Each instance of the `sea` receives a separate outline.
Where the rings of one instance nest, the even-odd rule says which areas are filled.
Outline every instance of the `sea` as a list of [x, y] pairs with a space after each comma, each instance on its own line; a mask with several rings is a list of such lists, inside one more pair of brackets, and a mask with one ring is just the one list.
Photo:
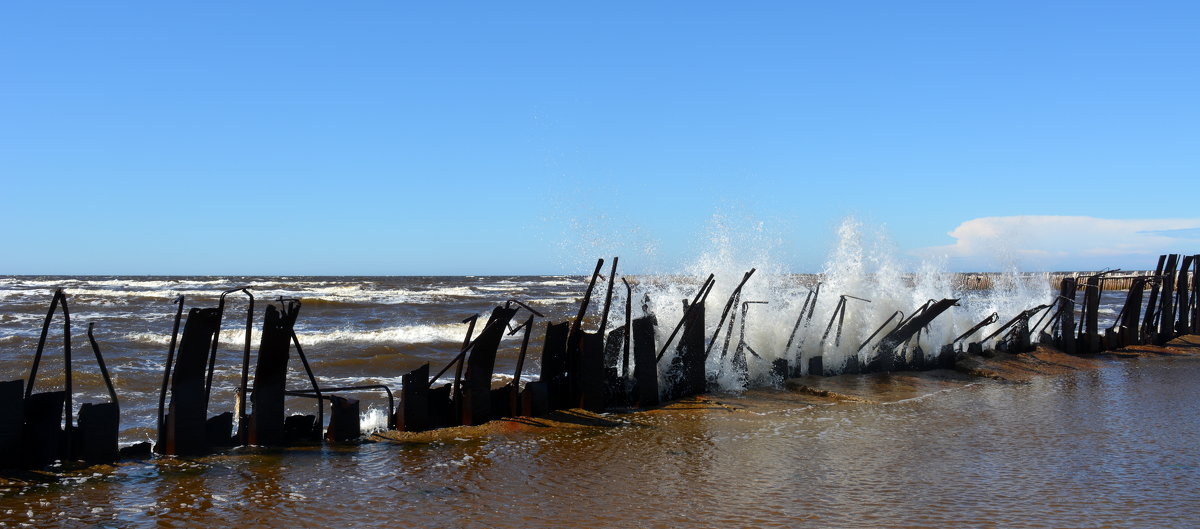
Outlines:
[[[809, 402], [789, 390], [769, 370], [773, 358], [801, 359], [819, 345], [829, 363], [863, 354], [861, 344], [896, 310], [907, 314], [927, 300], [953, 296], [961, 302], [921, 336], [928, 354], [994, 312], [998, 321], [980, 331], [986, 334], [1023, 310], [1053, 301], [1056, 293], [1044, 274], [1015, 274], [986, 291], [958, 291], [950, 275], [935, 270], [912, 274], [849, 266], [817, 275], [753, 271], [737, 301], [760, 301], [730, 309], [735, 324], [717, 328], [718, 317], [748, 268], [716, 269], [716, 284], [706, 303], [709, 332], [731, 332], [763, 358], [750, 361], [750, 378], [729, 377], [717, 354], [707, 367], [716, 384], [712, 399], [690, 407], [609, 413], [606, 427], [492, 430], [420, 443], [371, 442], [278, 449], [247, 447], [199, 458], [167, 457], [0, 477], [0, 527], [324, 526], [438, 527], [1194, 527], [1200, 513], [1200, 409], [1200, 363], [1188, 358], [1114, 361], [1098, 369], [1017, 385], [984, 379], [954, 390], [886, 404]], [[70, 313], [75, 402], [108, 401], [87, 334], [89, 326], [120, 396], [122, 446], [153, 440], [164, 368], [177, 308], [216, 307], [223, 291], [246, 288], [227, 294], [209, 414], [233, 410], [246, 338], [257, 352], [264, 307], [281, 299], [300, 299], [297, 335], [320, 386], [384, 385], [399, 393], [401, 375], [428, 362], [435, 373], [457, 354], [469, 328], [463, 320], [515, 299], [539, 312], [521, 380], [537, 380], [544, 324], [576, 317], [591, 277], [571, 276], [343, 277], [203, 276], [0, 276], [0, 380], [26, 379], [54, 290], [64, 289]], [[605, 263], [591, 296], [583, 327], [613, 329], [647, 312], [658, 316], [660, 345], [706, 278], [704, 272], [616, 277]], [[62, 388], [63, 315], [53, 314], [36, 389]], [[364, 432], [386, 429], [389, 406], [385, 392], [359, 391]], [[520, 350], [520, 331], [503, 339], [496, 363], [496, 385], [512, 380]], [[1101, 325], [1110, 325], [1123, 304], [1124, 292], [1105, 292]], [[292, 356], [289, 387], [308, 387], [303, 368]], [[814, 318], [798, 322], [798, 313], [820, 283]], [[315, 413], [314, 400], [292, 399], [287, 404], [293, 413]], [[833, 317], [843, 294], [850, 296], [841, 320]]]

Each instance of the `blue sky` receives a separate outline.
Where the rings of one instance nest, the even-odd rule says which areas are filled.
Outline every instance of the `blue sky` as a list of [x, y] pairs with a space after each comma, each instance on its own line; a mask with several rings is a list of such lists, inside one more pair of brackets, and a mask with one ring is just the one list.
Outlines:
[[0, 5], [0, 223], [5, 227], [0, 274], [446, 274], [585, 273], [592, 258], [619, 252], [631, 270], [660, 271], [682, 266], [708, 247], [713, 224], [766, 235], [779, 260], [795, 271], [817, 271], [834, 240], [834, 227], [849, 215], [886, 231], [904, 256], [947, 255], [951, 269], [1000, 268], [995, 246], [1032, 268], [1150, 267], [1147, 256], [1163, 251], [1200, 253], [1195, 183], [1200, 180], [1200, 5], [1193, 2], [1055, 2], [457, 3], [431, 7], [379, 2], [127, 3], [39, 3]]

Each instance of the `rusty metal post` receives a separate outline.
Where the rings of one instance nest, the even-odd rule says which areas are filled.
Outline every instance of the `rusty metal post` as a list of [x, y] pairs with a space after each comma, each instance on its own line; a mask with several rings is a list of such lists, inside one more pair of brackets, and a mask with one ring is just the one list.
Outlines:
[[[839, 302], [835, 307], [834, 311], [818, 345], [818, 354], [809, 359], [810, 369], [809, 374], [824, 376], [827, 374], [838, 374], [843, 366], [837, 366], [837, 372], [829, 368], [833, 366], [826, 366], [823, 361], [824, 352], [824, 348], [830, 333], [834, 327], [835, 320], [837, 324], [834, 342], [834, 348], [840, 346], [840, 340], [843, 330], [845, 314], [847, 307], [847, 300], [852, 299], [869, 303], [872, 301], [866, 299], [854, 296], [844, 294], [839, 297]], [[814, 370], [813, 367], [820, 367], [820, 370]], [[814, 362], [813, 358], [820, 358]]]
[[824, 346], [835, 322], [842, 313], [846, 304], [846, 299], [842, 295], [837, 303], [819, 343], [817, 353], [808, 359], [808, 375], [820, 376], [824, 376], [826, 372], [823, 359]]
[[[311, 391], [316, 395], [317, 409], [317, 414], [315, 419], [318, 432], [315, 437], [319, 439], [319, 429], [324, 423], [324, 406], [322, 398], [322, 391], [317, 382], [310, 364], [298, 339], [297, 335], [294, 330], [291, 333], [291, 339], [304, 368], [311, 385]], [[310, 428], [304, 436], [305, 438], [312, 437]], [[285, 423], [285, 429], [287, 429], [286, 421]]]
[[524, 328], [524, 332], [516, 366], [511, 384], [511, 388], [508, 393], [508, 405], [505, 416], [517, 416], [521, 415], [521, 386], [520, 382], [533, 326], [535, 315], [531, 314], [526, 321], [511, 332], [510, 335]]
[[594, 289], [604, 263], [604, 259], [597, 259], [597, 263], [584, 294], [577, 314], [571, 324], [566, 347], [567, 377], [569, 392], [567, 400], [569, 404], [565, 407], [573, 407], [578, 405], [581, 397], [580, 378], [583, 370], [581, 354], [582, 324], [590, 304]]
[[937, 317], [951, 307], [957, 306], [959, 299], [946, 298], [933, 303], [928, 303], [916, 311], [901, 325], [881, 339], [871, 359], [867, 364], [866, 372], [885, 372], [890, 371], [898, 367], [895, 349], [909, 340], [927, 326]]
[[238, 287], [224, 291], [219, 297], [219, 301], [217, 309], [217, 322], [210, 348], [210, 353], [207, 365], [208, 369], [204, 393], [204, 402], [206, 410], [210, 402], [212, 381], [215, 369], [217, 351], [225, 307], [225, 299], [228, 294], [241, 291], [247, 295], [250, 299], [247, 311], [246, 337], [242, 370], [243, 374], [240, 389], [243, 394], [241, 404], [238, 410], [239, 415], [243, 415], [244, 409], [245, 392], [248, 381], [249, 357], [251, 338], [253, 310], [253, 296], [249, 291], [249, 287]]
[[[733, 307], [737, 305], [742, 289], [757, 269], [752, 268], [751, 270], [745, 273], [742, 280], [731, 293], [723, 309], [712, 337], [709, 341], [705, 351], [706, 356], [710, 354], [713, 346], [714, 346], [727, 318], [730, 314]], [[730, 341], [733, 324], [732, 319], [730, 322], [730, 329], [727, 333], [725, 342], [722, 353], [722, 357], [724, 357]]]
[[[175, 355], [183, 309], [184, 301], [184, 295], [177, 295], [174, 301], [178, 306], [177, 313], [174, 322], [167, 360], [165, 364], [163, 380], [160, 392], [157, 419], [157, 431], [160, 436], [164, 431], [164, 418], [166, 407], [166, 397], [171, 377], [171, 373]], [[162, 437], [160, 437], [157, 443], [163, 443]]]
[[739, 339], [731, 360], [731, 364], [741, 385], [743, 387], [749, 382], [749, 362], [747, 357], [747, 353], [756, 358], [763, 359], [746, 341], [746, 323], [749, 306], [755, 304], [767, 304], [767, 301], [746, 301], [741, 303], [741, 308], [739, 316]]
[[[65, 293], [62, 289], [56, 289], [52, 297], [50, 308], [44, 321], [38, 345], [25, 389], [24, 402], [24, 412], [25, 423], [22, 434], [24, 449], [24, 462], [32, 468], [41, 467], [60, 459], [69, 459], [73, 456], [72, 443], [74, 425], [71, 398], [73, 393], [72, 376], [70, 315]], [[64, 391], [33, 393], [38, 371], [50, 325], [55, 311], [60, 306], [63, 313], [64, 325], [63, 347], [64, 355]]]
[[656, 355], [656, 361], [660, 363], [669, 346], [673, 341], [679, 331], [683, 326], [691, 318], [691, 311], [696, 307], [700, 300], [707, 297], [708, 292], [710, 292], [714, 283], [715, 274], [710, 274], [707, 279], [703, 282], [697, 293], [690, 303], [685, 300], [685, 308], [684, 313]]
[[[469, 326], [459, 355], [447, 367], [456, 363], [455, 377], [451, 389], [450, 403], [453, 416], [449, 419], [451, 423], [457, 424], [461, 424], [461, 418], [464, 410], [463, 406], [464, 394], [461, 386], [467, 353], [475, 343], [471, 338], [472, 332], [478, 318], [478, 313], [464, 320], [465, 323], [469, 322]], [[446, 371], [446, 367], [439, 374], [434, 377], [434, 381]]]
[[856, 352], [860, 352], [889, 324], [898, 317], [902, 320], [897, 326], [898, 327], [903, 324], [904, 316], [902, 311], [897, 310], [866, 339], [861, 343]]
[[[822, 284], [818, 282], [812, 290], [810, 288], [791, 332], [783, 354], [785, 362], [790, 362], [792, 345], [801, 330], [801, 324], [806, 331], [810, 324]], [[794, 357], [795, 361], [791, 366], [785, 368], [786, 376], [799, 377], [803, 372], [803, 366], [801, 361], [803, 357], [804, 336], [800, 336], [800, 340], [797, 342], [796, 353]]]
[[605, 333], [616, 279], [618, 261], [619, 257], [613, 257], [610, 275], [607, 279], [607, 290], [600, 323], [597, 331], [602, 337]]
[[110, 402], [97, 404], [84, 403], [81, 407], [78, 420], [79, 439], [81, 445], [78, 449], [79, 454], [84, 461], [94, 464], [115, 462], [119, 452], [118, 442], [120, 407], [116, 391], [94, 336], [94, 323], [89, 323], [87, 336], [110, 397]]
[[[238, 391], [237, 410], [236, 410], [239, 426], [245, 424], [246, 418], [245, 405], [249, 398], [248, 392], [249, 366], [253, 325], [254, 297], [247, 286], [224, 291], [220, 296], [219, 309], [223, 319], [224, 301], [225, 296], [231, 293], [241, 291], [249, 298], [247, 310], [241, 381]], [[217, 345], [218, 347], [221, 321], [219, 319], [217, 330], [212, 345], [208, 379], [206, 386], [206, 408], [210, 398], [213, 372], [215, 366]], [[244, 444], [247, 440], [242, 436], [241, 440]], [[284, 345], [286, 353], [286, 340]]]
[[[64, 319], [64, 374], [65, 394], [64, 444], [63, 453], [65, 457], [71, 457], [72, 453], [74, 423], [73, 416], [73, 369], [71, 355], [71, 333], [70, 316], [65, 293], [60, 288], [61, 303]], [[31, 389], [34, 381], [30, 380]]]
[[589, 411], [602, 412], [607, 406], [607, 378], [605, 356], [605, 335], [616, 277], [618, 258], [614, 257], [610, 274], [607, 280], [606, 295], [598, 328], [595, 332], [582, 332], [578, 320], [575, 326], [576, 334], [573, 341], [578, 350], [575, 356], [578, 368], [574, 378], [579, 396], [578, 406]]
[[56, 289], [53, 295], [50, 307], [44, 320], [39, 340], [28, 379], [30, 382], [25, 389], [25, 398], [31, 397], [33, 388], [33, 381], [35, 381], [49, 331], [53, 316], [62, 295], [62, 289]]
[[626, 301], [624, 326], [626, 330], [622, 344], [622, 368], [621, 372], [622, 378], [626, 381], [630, 380], [629, 366], [631, 354], [632, 336], [632, 287], [623, 276], [622, 281], [626, 288]]
[[993, 312], [990, 316], [986, 317], [966, 332], [954, 339], [951, 343], [953, 344], [958, 342], [967, 338], [984, 327], [999, 321], [999, 316], [997, 312]]

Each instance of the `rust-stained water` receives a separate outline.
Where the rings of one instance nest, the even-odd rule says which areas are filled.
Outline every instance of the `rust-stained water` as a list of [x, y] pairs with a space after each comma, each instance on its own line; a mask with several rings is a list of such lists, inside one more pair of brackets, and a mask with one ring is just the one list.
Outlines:
[[232, 526], [531, 527], [746, 527], [769, 526], [848, 527], [1194, 527], [1200, 517], [1200, 358], [1115, 361], [1101, 368], [1016, 385], [986, 380], [890, 404], [824, 402], [786, 390], [763, 390], [654, 411], [611, 416], [620, 426], [510, 427], [465, 431], [432, 443], [368, 443], [361, 446], [268, 452], [248, 449], [202, 459], [137, 462], [5, 485], [0, 501], [0, 518], [7, 526], [62, 527]]

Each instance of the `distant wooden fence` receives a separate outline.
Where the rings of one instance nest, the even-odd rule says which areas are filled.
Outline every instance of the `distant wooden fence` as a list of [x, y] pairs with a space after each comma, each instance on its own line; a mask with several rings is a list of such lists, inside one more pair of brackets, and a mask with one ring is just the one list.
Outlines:
[[[1013, 281], [1011, 274], [993, 273], [961, 273], [955, 274], [952, 280], [955, 287], [962, 290], [986, 290], [995, 288], [999, 284]], [[1153, 271], [1124, 271], [1106, 274], [1102, 279], [1104, 290], [1128, 290], [1133, 283], [1134, 279], [1140, 276], [1154, 275]], [[1063, 278], [1084, 278], [1095, 274], [1097, 272], [1060, 272], [1056, 273], [1022, 274], [1018, 276], [1017, 280], [1025, 282], [1036, 281], [1038, 277], [1045, 277], [1050, 288], [1060, 291]]]

